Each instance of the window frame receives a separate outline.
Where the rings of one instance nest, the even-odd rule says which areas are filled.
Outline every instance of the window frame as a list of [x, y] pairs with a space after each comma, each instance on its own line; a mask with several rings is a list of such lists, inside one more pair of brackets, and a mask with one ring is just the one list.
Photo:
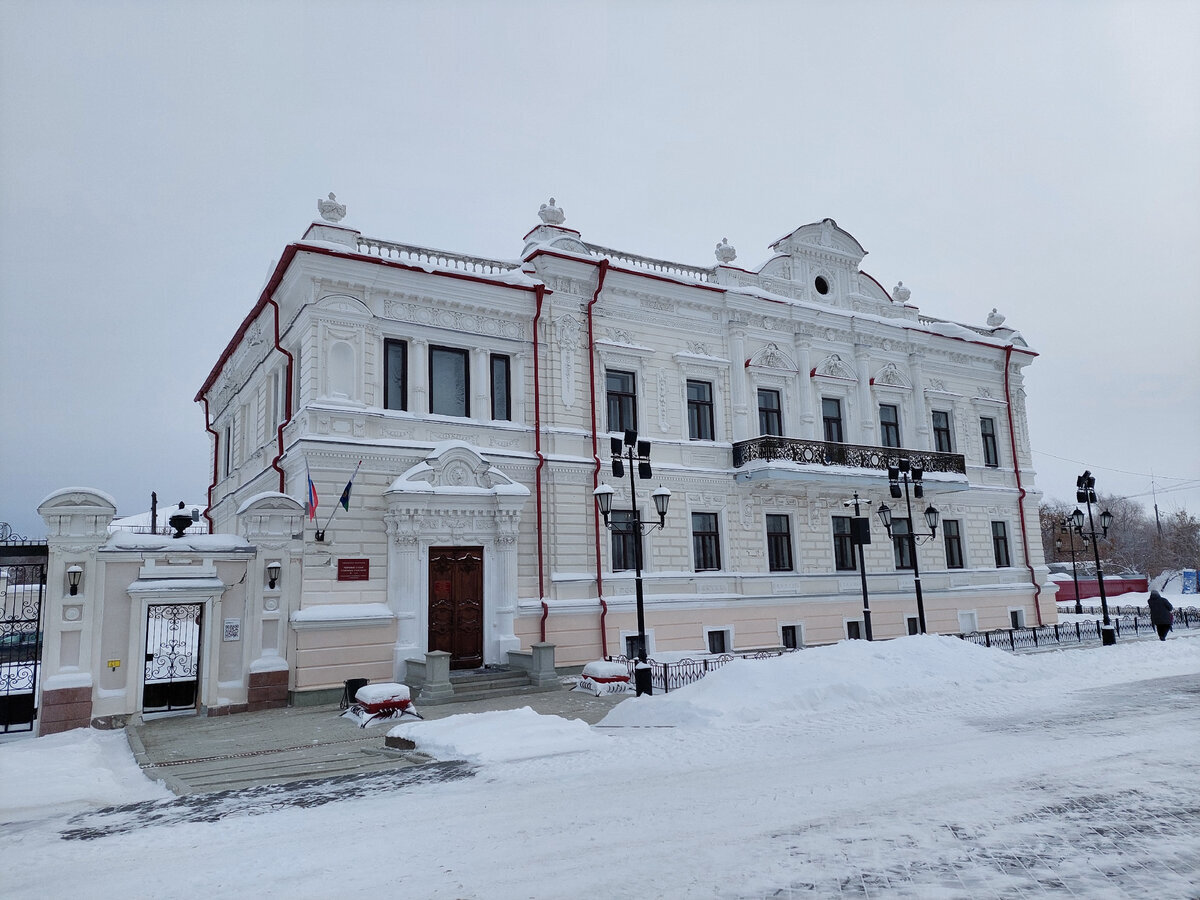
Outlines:
[[[611, 571], [615, 572], [636, 571], [637, 552], [636, 541], [639, 536], [632, 528], [628, 531], [618, 531], [615, 527], [610, 529], [611, 533], [610, 551], [611, 555]], [[635, 510], [629, 509], [613, 509], [610, 513], [610, 525], [625, 524], [632, 525], [636, 524]]]
[[[691, 512], [691, 527], [694, 571], [722, 571], [720, 539], [720, 525], [719, 514], [714, 512]], [[698, 521], [701, 517], [703, 521], [699, 524], [712, 527], [698, 527]]]
[[[889, 403], [880, 403], [878, 407], [880, 427], [880, 445], [887, 448], [901, 449], [899, 405]], [[890, 410], [894, 418], [891, 422], [884, 421], [884, 410]], [[892, 439], [889, 442], [889, 432]]]
[[[832, 528], [834, 555], [834, 570], [838, 572], [858, 572], [858, 563], [852, 536], [851, 516], [832, 516]], [[838, 525], [844, 521], [844, 531], [840, 530]]]
[[[768, 568], [769, 572], [791, 572], [795, 570], [792, 548], [791, 521], [791, 516], [785, 513], [766, 513], [765, 518], [767, 545]], [[784, 526], [782, 530], [772, 530], [772, 520], [778, 525], [781, 521]]]
[[[823, 428], [822, 434], [825, 443], [845, 443], [845, 424], [841, 398], [837, 397], [821, 396], [821, 404]], [[836, 417], [826, 414], [826, 404], [835, 404], [837, 412]], [[831, 424], [836, 426], [837, 437], [831, 437]]]
[[[934, 409], [931, 413], [931, 424], [934, 443], [934, 451], [941, 453], [954, 453], [953, 428], [953, 421], [950, 411]], [[945, 421], [945, 426], [940, 428], [937, 422], [938, 417], [943, 417]]]
[[[471, 388], [470, 351], [466, 349], [442, 345], [429, 345], [429, 394], [430, 414], [462, 418], [471, 418]], [[464, 389], [462, 401], [462, 412], [447, 412], [435, 409], [437, 396], [435, 392], [436, 386], [439, 382], [435, 374], [435, 360], [444, 355], [461, 359], [464, 383]]]
[[[606, 399], [608, 432], [622, 434], [627, 430], [637, 431], [638, 418], [637, 397], [637, 373], [629, 370], [608, 369], [605, 374]], [[629, 390], [613, 388], [612, 379], [625, 377], [629, 379]], [[626, 412], [630, 421], [626, 422]], [[614, 409], [616, 414], [614, 423]]]
[[965, 558], [963, 550], [960, 520], [954, 519], [949, 519], [942, 522], [946, 569], [965, 569]]
[[893, 516], [891, 528], [895, 569], [900, 570], [913, 570], [915, 566], [915, 558], [916, 552], [915, 539], [911, 538], [912, 530], [911, 520], [907, 517]]
[[[383, 408], [387, 410], [402, 411], [407, 411], [408, 387], [408, 354], [407, 340], [389, 339], [384, 339], [384, 375]], [[399, 405], [393, 405], [392, 377], [392, 352], [398, 349], [402, 360], [400, 368]]]
[[[779, 389], [758, 387], [756, 392], [759, 423], [759, 436], [783, 436], [782, 408], [783, 402], [783, 395]], [[776, 406], [773, 408], [763, 405], [763, 394], [773, 396]], [[770, 430], [771, 419], [773, 421], [774, 431]]]
[[980, 416], [980, 431], [982, 443], [983, 457], [985, 467], [994, 468], [999, 468], [999, 453], [995, 418], [988, 416]]
[[[512, 371], [511, 358], [508, 354], [492, 353], [489, 356], [489, 382], [491, 414], [492, 421], [512, 421]], [[503, 398], [498, 397], [497, 386], [497, 377], [498, 371], [503, 375]], [[498, 410], [497, 400], [502, 400], [502, 404]]]
[[[685, 387], [687, 402], [688, 439], [692, 441], [715, 441], [714, 393], [712, 382], [699, 379], [687, 379]], [[693, 387], [702, 388], [707, 391], [707, 397], [693, 397]]]
[[993, 550], [996, 568], [1007, 568], [1012, 566], [1011, 557], [1011, 548], [1008, 535], [1007, 522], [1000, 520], [992, 520], [991, 526]]

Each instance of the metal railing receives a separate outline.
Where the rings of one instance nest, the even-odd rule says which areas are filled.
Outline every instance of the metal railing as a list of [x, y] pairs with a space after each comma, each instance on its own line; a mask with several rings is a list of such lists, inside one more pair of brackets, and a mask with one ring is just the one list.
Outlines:
[[774, 436], [761, 436], [749, 440], [736, 442], [733, 446], [733, 468], [741, 467], [754, 460], [779, 460], [801, 464], [850, 467], [883, 470], [895, 465], [901, 456], [908, 458], [913, 466], [922, 468], [927, 472], [966, 473], [965, 457], [961, 454], [840, 443]]
[[[998, 648], [1013, 651], [1067, 644], [1080, 644], [1101, 641], [1102, 620], [1080, 621], [1035, 627], [1002, 629], [984, 632], [960, 633], [957, 637], [980, 646]], [[1149, 612], [1145, 607], [1127, 606], [1118, 608], [1110, 607], [1110, 620], [1114, 625], [1117, 636], [1155, 634], [1156, 630], [1149, 617]], [[1188, 629], [1200, 628], [1200, 608], [1190, 607], [1173, 610], [1173, 627]], [[1087, 614], [1100, 614], [1100, 609], [1089, 608]]]
[[[797, 650], [781, 648], [734, 654], [729, 653], [696, 659], [686, 658], [672, 663], [658, 662], [650, 658], [647, 663], [651, 668], [653, 689], [664, 694], [700, 680], [707, 674], [724, 666], [735, 658], [752, 659], [774, 658]], [[625, 664], [631, 680], [638, 660], [621, 655], [607, 657], [606, 661]]]

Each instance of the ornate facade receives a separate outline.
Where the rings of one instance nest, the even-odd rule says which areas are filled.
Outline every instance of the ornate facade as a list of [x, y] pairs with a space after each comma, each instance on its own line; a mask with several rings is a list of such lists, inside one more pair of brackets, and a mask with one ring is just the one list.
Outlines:
[[[593, 489], [611, 481], [618, 512], [630, 513], [629, 481], [609, 474], [610, 439], [630, 427], [651, 444], [653, 479], [636, 483], [638, 510], [650, 517], [650, 492], [662, 484], [673, 493], [664, 528], [644, 538], [646, 618], [651, 652], [827, 643], [863, 633], [862, 584], [848, 525], [856, 492], [872, 525], [863, 558], [875, 638], [909, 634], [917, 617], [910, 541], [890, 539], [874, 512], [884, 500], [906, 521], [904, 502], [889, 497], [888, 468], [902, 457], [924, 468], [924, 501], [941, 512], [936, 536], [916, 544], [929, 631], [947, 632], [1053, 620], [1056, 614], [1039, 543], [1022, 374], [1036, 356], [995, 310], [977, 327], [920, 313], [902, 283], [890, 293], [859, 268], [866, 251], [830, 218], [796, 229], [773, 244], [768, 260], [752, 270], [736, 266], [736, 250], [723, 238], [711, 268], [674, 263], [586, 243], [551, 199], [515, 260], [489, 259], [369, 238], [339, 223], [346, 210], [331, 197], [301, 241], [288, 245], [266, 288], [200, 390], [215, 448], [209, 516], [216, 532], [233, 531], [239, 506], [264, 490], [304, 499], [311, 476], [319, 502], [303, 533], [302, 591], [291, 616], [287, 652], [295, 692], [333, 688], [350, 676], [392, 681], [429, 649], [446, 649], [460, 667], [503, 662], [506, 651], [549, 641], [563, 666], [625, 652], [636, 629], [630, 539], [606, 530], [593, 504]], [[360, 461], [346, 509], [336, 503]], [[915, 531], [929, 530], [915, 509]]]

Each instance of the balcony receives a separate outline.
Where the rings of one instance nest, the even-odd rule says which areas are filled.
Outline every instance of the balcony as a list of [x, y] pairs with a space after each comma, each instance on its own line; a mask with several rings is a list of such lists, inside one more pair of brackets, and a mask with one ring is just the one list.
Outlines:
[[907, 457], [915, 467], [922, 467], [926, 473], [944, 473], [951, 476], [960, 475], [965, 479], [966, 472], [965, 457], [959, 454], [819, 441], [773, 436], [763, 436], [733, 444], [733, 468], [741, 468], [754, 461], [783, 462], [806, 466], [839, 467], [884, 472], [901, 457]]

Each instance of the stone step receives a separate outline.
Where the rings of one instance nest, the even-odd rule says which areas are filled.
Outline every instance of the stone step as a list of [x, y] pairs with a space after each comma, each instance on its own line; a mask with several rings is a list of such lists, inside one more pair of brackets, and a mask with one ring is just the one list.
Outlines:
[[489, 688], [461, 689], [456, 685], [454, 695], [446, 701], [452, 703], [494, 699], [501, 697], [547, 692], [547, 688], [530, 685], [525, 679], [524, 683], [513, 686], [504, 686]]

